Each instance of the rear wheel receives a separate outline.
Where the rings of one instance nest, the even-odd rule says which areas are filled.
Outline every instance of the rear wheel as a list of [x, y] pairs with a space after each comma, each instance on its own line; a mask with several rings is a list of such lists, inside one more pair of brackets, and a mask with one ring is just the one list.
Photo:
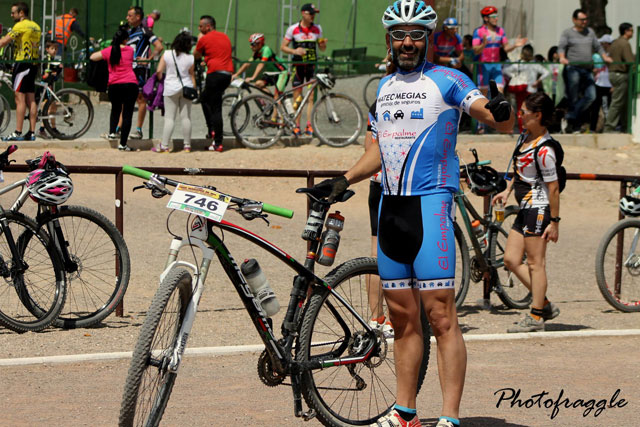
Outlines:
[[[320, 421], [325, 425], [334, 426], [357, 425], [369, 425], [391, 410], [395, 402], [396, 378], [393, 342], [383, 327], [369, 332], [338, 298], [324, 288], [316, 287], [304, 311], [296, 357], [300, 362], [315, 361], [321, 363], [328, 360], [363, 357], [359, 363], [326, 365], [321, 369], [308, 370], [302, 374], [302, 393], [309, 407], [314, 409]], [[329, 286], [348, 303], [366, 323], [370, 320], [372, 311], [366, 290], [368, 281], [379, 276], [375, 258], [357, 258], [346, 262], [334, 269], [325, 279]], [[430, 328], [422, 309], [423, 359], [418, 375], [417, 390], [421, 388], [427, 369], [430, 351]], [[374, 348], [369, 356], [364, 358], [365, 352], [372, 343]]]
[[455, 297], [456, 307], [457, 308], [461, 307], [465, 299], [469, 289], [470, 277], [470, 262], [469, 249], [466, 241], [458, 223], [454, 223], [454, 233], [456, 241], [456, 267], [455, 278], [457, 286]]
[[326, 93], [314, 106], [311, 115], [311, 120], [314, 132], [320, 141], [333, 147], [343, 147], [356, 141], [364, 127], [363, 116], [361, 111], [357, 104], [351, 97], [342, 94], [330, 93]]
[[231, 113], [231, 125], [232, 131], [236, 138], [244, 145], [249, 148], [256, 149], [264, 149], [270, 147], [278, 141], [284, 130], [284, 124], [282, 120], [282, 109], [275, 103], [274, 99], [262, 94], [254, 94], [246, 97], [240, 102], [236, 104]]
[[[529, 290], [513, 273], [508, 270], [504, 264], [504, 256], [508, 234], [511, 230], [513, 223], [520, 209], [516, 206], [509, 206], [505, 208], [504, 221], [498, 229], [493, 232], [490, 238], [490, 264], [496, 268], [497, 277], [496, 292], [503, 303], [510, 308], [521, 309], [527, 308], [531, 304], [532, 296]], [[523, 263], [526, 263], [526, 254], [523, 257]]]
[[93, 106], [88, 96], [84, 93], [75, 89], [62, 89], [56, 92], [58, 99], [50, 98], [46, 103], [43, 109], [43, 124], [47, 131], [55, 138], [65, 140], [73, 140], [85, 134], [91, 126], [94, 115], [94, 111]]
[[192, 279], [190, 273], [183, 269], [178, 268], [169, 272], [156, 292], [143, 325], [134, 351], [126, 380], [120, 413], [119, 426], [158, 426], [170, 396], [177, 374], [168, 370], [170, 362], [174, 362], [173, 352], [192, 293]]

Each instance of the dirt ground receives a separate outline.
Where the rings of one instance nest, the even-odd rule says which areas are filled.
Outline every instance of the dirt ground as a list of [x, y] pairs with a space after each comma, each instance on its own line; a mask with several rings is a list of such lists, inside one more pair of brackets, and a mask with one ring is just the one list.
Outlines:
[[[39, 333], [17, 334], [0, 328], [0, 358], [9, 358], [88, 353], [131, 351], [163, 268], [170, 238], [166, 230], [167, 200], [153, 199], [146, 191], [130, 192], [141, 179], [125, 177], [124, 234], [131, 255], [132, 274], [124, 305], [124, 317], [111, 316], [99, 327], [67, 331], [51, 328]], [[605, 230], [617, 220], [618, 183], [571, 180], [561, 197], [560, 241], [548, 249], [549, 298], [561, 308], [561, 315], [546, 326], [549, 331], [628, 329], [640, 327], [640, 313], [621, 313], [607, 304], [597, 289], [594, 262], [596, 248]], [[312, 144], [295, 147], [276, 147], [263, 151], [231, 149], [221, 153], [200, 152], [163, 154], [140, 152], [124, 153], [109, 149], [55, 149], [57, 159], [68, 165], [129, 165], [140, 166], [299, 169], [346, 169], [358, 159], [364, 149], [358, 145], [337, 149]], [[185, 182], [214, 184], [220, 191], [293, 209], [297, 214], [290, 220], [272, 216], [270, 226], [258, 220], [248, 223], [232, 212], [225, 218], [262, 235], [298, 259], [304, 259], [306, 245], [299, 237], [306, 219], [306, 199], [294, 190], [305, 185], [304, 179], [280, 178], [181, 177]], [[210, 271], [199, 314], [189, 343], [189, 347], [255, 344], [260, 342], [232, 288], [220, 268], [214, 267]], [[640, 148], [631, 145], [607, 150], [570, 146], [565, 147], [565, 166], [569, 172], [623, 174], [636, 174], [640, 167]], [[370, 234], [367, 208], [368, 182], [354, 185], [356, 196], [338, 208], [347, 219], [335, 265], [352, 257], [370, 255]], [[494, 295], [492, 311], [480, 310], [474, 303], [482, 295], [481, 286], [472, 283], [465, 304], [458, 312], [464, 334], [502, 333], [524, 313], [506, 309]], [[75, 174], [75, 190], [71, 203], [93, 207], [114, 220], [114, 178], [109, 176]], [[293, 275], [261, 250], [247, 244], [234, 236], [226, 236], [225, 240], [236, 260], [257, 257], [281, 303], [286, 304]], [[51, 384], [40, 384], [34, 369], [2, 368], [2, 387], [9, 391], [3, 399], [3, 407], [18, 408], [27, 404], [28, 398], [15, 390], [50, 390]], [[470, 161], [469, 147], [477, 148], [481, 159], [491, 159], [497, 170], [504, 170], [514, 142], [492, 142], [486, 137], [457, 145], [461, 158]], [[65, 393], [74, 393], [72, 385], [87, 370], [95, 372], [105, 370], [120, 379], [116, 395], [105, 398], [118, 400], [126, 362], [81, 365], [65, 374], [50, 377]], [[501, 364], [523, 363], [528, 358], [527, 345], [498, 343], [492, 348], [500, 348], [490, 368], [500, 376]], [[560, 384], [552, 367], [558, 357], [584, 357], [567, 345], [553, 351], [553, 358], [544, 351], [538, 354], [545, 367], [535, 375], [525, 371], [526, 378], [547, 378], [550, 384]], [[24, 146], [12, 156], [19, 162], [42, 153], [42, 149]], [[591, 390], [600, 390], [604, 384], [610, 384], [603, 392], [615, 391], [616, 381], [625, 377], [620, 371], [609, 383], [606, 378], [598, 379]], [[582, 384], [583, 376], [592, 374], [578, 369], [580, 361], [576, 360], [573, 373], [566, 378], [567, 384]], [[602, 344], [599, 353], [588, 358], [608, 358], [619, 352], [614, 345]], [[582, 425], [578, 416], [575, 422], [556, 422], [474, 425]], [[171, 222], [172, 230], [184, 230], [186, 215], [175, 214]], [[261, 421], [253, 418], [253, 424], [260, 425], [280, 421], [280, 416], [267, 416]], [[0, 424], [19, 425], [19, 418], [0, 416]], [[94, 424], [78, 414], [68, 425]], [[21, 174], [5, 174], [6, 183], [21, 178]], [[525, 388], [530, 380], [523, 377], [513, 384]], [[243, 394], [256, 383], [245, 384], [237, 392]], [[95, 424], [114, 424], [111, 416]], [[256, 371], [253, 360], [249, 365], [248, 376]], [[277, 326], [281, 320], [282, 310], [273, 320]], [[11, 200], [4, 195], [0, 202], [7, 205]], [[610, 366], [604, 364], [593, 369], [603, 370]], [[247, 368], [230, 364], [231, 370]], [[609, 359], [613, 366], [624, 363]], [[636, 410], [640, 396], [634, 396]], [[478, 205], [481, 199], [470, 195]], [[75, 399], [70, 396], [63, 399], [68, 402]], [[631, 344], [624, 349], [634, 351]]]

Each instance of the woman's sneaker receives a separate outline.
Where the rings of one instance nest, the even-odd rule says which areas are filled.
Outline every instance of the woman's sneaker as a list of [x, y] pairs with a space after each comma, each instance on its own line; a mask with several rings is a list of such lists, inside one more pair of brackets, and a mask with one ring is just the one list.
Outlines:
[[417, 415], [410, 421], [405, 421], [394, 408], [393, 410], [386, 415], [378, 419], [375, 423], [370, 425], [372, 427], [421, 427], [421, 423]]
[[544, 319], [536, 320], [529, 314], [525, 314], [527, 315], [515, 326], [507, 330], [508, 333], [535, 332], [544, 331], [545, 329]]
[[183, 149], [184, 152], [187, 153], [191, 153], [191, 147], [189, 146], [185, 146]]
[[169, 153], [169, 148], [165, 148], [161, 146], [155, 147], [155, 146], [151, 148], [151, 151], [157, 153]]
[[143, 133], [141, 128], [137, 128], [135, 131], [130, 134], [129, 138], [131, 139], [138, 140], [143, 138]]
[[544, 321], [547, 321], [553, 319], [559, 315], [560, 311], [558, 307], [550, 301], [549, 304], [545, 305], [542, 310], [543, 312], [542, 317]]

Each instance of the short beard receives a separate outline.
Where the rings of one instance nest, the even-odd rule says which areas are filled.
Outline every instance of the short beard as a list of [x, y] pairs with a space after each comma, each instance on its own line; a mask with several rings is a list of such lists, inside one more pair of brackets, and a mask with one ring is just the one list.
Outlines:
[[393, 49], [393, 62], [396, 66], [404, 71], [410, 71], [414, 69], [424, 60], [427, 48], [425, 45], [425, 49], [417, 56], [412, 60], [400, 60], [399, 55], [402, 48], [398, 49]]

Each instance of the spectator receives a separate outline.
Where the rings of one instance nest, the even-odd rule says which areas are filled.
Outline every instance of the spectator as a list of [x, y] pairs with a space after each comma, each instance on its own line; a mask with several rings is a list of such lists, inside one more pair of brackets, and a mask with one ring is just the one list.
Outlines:
[[[434, 38], [434, 63], [458, 69], [463, 67], [464, 56], [461, 36], [456, 32], [459, 26], [456, 18], [447, 18], [443, 23], [442, 31], [435, 33]], [[468, 70], [466, 70], [465, 73], [468, 74]]]
[[[312, 79], [315, 73], [315, 64], [317, 60], [316, 45], [321, 51], [326, 51], [326, 38], [323, 38], [322, 28], [318, 25], [314, 23], [315, 14], [320, 12], [313, 3], [307, 3], [302, 6], [301, 11], [301, 21], [290, 26], [287, 30], [281, 45], [281, 51], [287, 54], [293, 55], [292, 60], [296, 62], [294, 65], [294, 77], [292, 83], [294, 87], [301, 86], [304, 82]], [[313, 130], [311, 124], [311, 113], [313, 106], [314, 94], [311, 92], [308, 105], [307, 114], [307, 124], [304, 133], [309, 136], [313, 135]], [[300, 124], [301, 114], [296, 118], [297, 124], [293, 134], [297, 137], [301, 135]], [[294, 100], [298, 100], [302, 92], [302, 87], [294, 89], [293, 96]], [[292, 49], [288, 46], [292, 42]]]
[[598, 41], [593, 30], [587, 27], [588, 18], [586, 12], [581, 9], [576, 9], [572, 14], [574, 26], [563, 31], [561, 35], [558, 47], [559, 60], [564, 66], [563, 75], [569, 107], [566, 117], [568, 124], [568, 131], [578, 133], [581, 127], [581, 116], [590, 107], [596, 96], [595, 85], [592, 71], [592, 56], [594, 52], [598, 52], [606, 62], [611, 62], [611, 58], [606, 53]]
[[[517, 108], [516, 111], [519, 111], [525, 98], [529, 95], [536, 92], [541, 81], [549, 77], [550, 73], [545, 67], [538, 63], [533, 61], [533, 57], [534, 49], [529, 43], [522, 48], [520, 61], [505, 67], [503, 71], [504, 75], [509, 78], [508, 90], [515, 95]], [[518, 121], [519, 131], [523, 132], [523, 125], [521, 116], [518, 116]]]
[[[59, 78], [62, 73], [62, 64], [55, 59], [59, 46], [59, 42], [52, 40], [48, 40], [45, 44], [45, 54], [43, 58], [42, 69], [42, 81], [51, 86]], [[44, 126], [40, 126], [38, 133], [38, 138], [48, 139], [49, 135], [45, 130]], [[48, 114], [54, 115], [57, 110], [57, 105], [54, 101], [49, 107]], [[53, 130], [56, 130], [56, 118], [50, 118], [50, 124]], [[42, 87], [38, 88], [39, 93], [43, 93], [47, 100], [49, 96], [49, 92], [45, 92]]]
[[[515, 326], [508, 329], [508, 333], [545, 331], [545, 320], [550, 320], [558, 316], [560, 310], [546, 298], [547, 282], [545, 267], [546, 250], [548, 241], [557, 242], [558, 236], [560, 202], [558, 177], [556, 170], [556, 142], [548, 133], [547, 126], [553, 119], [554, 110], [553, 101], [545, 94], [540, 92], [528, 96], [519, 112], [527, 132], [521, 135], [513, 155], [514, 172], [515, 178], [509, 181], [508, 188], [493, 197], [493, 203], [501, 202], [504, 206], [513, 189], [520, 209], [507, 239], [504, 259], [505, 265], [532, 293], [531, 311]], [[522, 260], [526, 253], [526, 265]], [[533, 158], [537, 152], [537, 158]]]
[[543, 89], [552, 99], [555, 106], [564, 97], [564, 87], [563, 80], [559, 78], [562, 74], [563, 65], [558, 63], [559, 61], [559, 56], [557, 52], [557, 46], [553, 46], [548, 50], [547, 61], [549, 62], [547, 65], [551, 75], [551, 79], [547, 79], [543, 81]]
[[148, 29], [151, 31], [153, 31], [154, 26], [156, 22], [160, 20], [161, 14], [159, 10], [155, 9], [148, 15], [147, 15], [143, 21], [143, 25]]
[[486, 96], [489, 80], [495, 80], [500, 90], [504, 88], [504, 83], [501, 64], [495, 64], [501, 61], [500, 47], [507, 53], [518, 47], [524, 46], [528, 39], [518, 37], [513, 45], [509, 45], [504, 29], [498, 26], [498, 11], [496, 7], [492, 6], [487, 6], [481, 10], [481, 14], [484, 24], [476, 29], [473, 34], [473, 49], [475, 54], [479, 55], [479, 61], [483, 63], [480, 68], [478, 86]]
[[204, 56], [207, 66], [207, 74], [204, 91], [201, 96], [202, 107], [208, 130], [207, 136], [214, 140], [208, 150], [222, 152], [223, 148], [222, 96], [225, 90], [229, 86], [234, 68], [232, 60], [232, 49], [230, 39], [226, 34], [216, 31], [216, 21], [211, 15], [203, 15], [200, 20], [199, 26], [200, 34], [194, 53], [195, 59], [199, 60]]
[[464, 57], [463, 62], [472, 73], [473, 71], [474, 63], [477, 59], [478, 55], [475, 54], [472, 46], [473, 40], [473, 36], [469, 34], [462, 37], [463, 51]]
[[[629, 64], [609, 64], [609, 75], [611, 83], [613, 87], [612, 99], [604, 130], [606, 132], [612, 132], [616, 130], [616, 126], [621, 125], [625, 122], [625, 113], [628, 95], [629, 71]], [[633, 26], [629, 23], [622, 23], [619, 27], [620, 37], [613, 42], [610, 48], [611, 58], [613, 62], [634, 62], [634, 58], [629, 41], [633, 35]]]
[[163, 95], [165, 110], [163, 135], [160, 147], [153, 147], [152, 151], [159, 153], [169, 152], [169, 142], [173, 133], [176, 115], [179, 111], [182, 122], [182, 129], [185, 153], [191, 152], [191, 111], [192, 101], [183, 97], [183, 87], [190, 87], [195, 88], [194, 56], [190, 54], [192, 46], [192, 35], [187, 32], [180, 32], [175, 38], [171, 45], [171, 50], [164, 52], [158, 64], [156, 72], [159, 81], [165, 73], [164, 84], [164, 95]]
[[109, 139], [114, 139], [119, 118], [122, 120], [118, 150], [123, 151], [134, 151], [127, 144], [128, 137], [131, 127], [134, 107], [138, 93], [138, 81], [133, 69], [134, 59], [134, 49], [128, 43], [129, 34], [126, 26], [120, 26], [113, 37], [111, 46], [92, 54], [89, 60], [94, 61], [107, 60], [109, 72], [108, 91], [108, 96], [112, 106], [109, 127]]
[[[598, 126], [600, 115], [601, 108], [605, 121], [608, 113], [608, 109], [611, 103], [611, 93], [612, 89], [609, 77], [608, 69], [599, 53], [594, 53], [593, 56], [596, 93], [596, 97], [590, 109], [590, 128], [591, 132], [596, 132], [600, 130]], [[608, 34], [601, 36], [598, 40], [608, 54], [610, 46], [614, 39]]]
[[[73, 31], [82, 38], [86, 36], [77, 20], [79, 13], [78, 8], [71, 8], [68, 13], [56, 17], [55, 22], [54, 37], [50, 37], [59, 43], [59, 49], [57, 54], [61, 54], [64, 47], [65, 49]], [[48, 31], [49, 36], [51, 36], [51, 31]]]
[[150, 75], [151, 46], [153, 46], [153, 56], [159, 57], [164, 49], [162, 43], [154, 34], [151, 30], [145, 28], [143, 24], [143, 9], [137, 6], [133, 6], [128, 9], [126, 20], [130, 26], [128, 44], [134, 48], [134, 72], [137, 78], [139, 90], [137, 101], [138, 107], [138, 112], [136, 130], [131, 134], [131, 139], [142, 139], [143, 135], [142, 128], [146, 114], [146, 101], [142, 94], [142, 88]]
[[[15, 46], [14, 51], [14, 61], [12, 76], [12, 88], [14, 92], [16, 108], [16, 127], [14, 132], [2, 139], [6, 141], [35, 141], [35, 128], [37, 120], [37, 104], [35, 98], [35, 80], [37, 72], [37, 66], [30, 61], [38, 59], [39, 43], [41, 35], [41, 29], [37, 23], [29, 19], [29, 6], [24, 2], [18, 2], [11, 5], [11, 14], [14, 24], [9, 33], [0, 39], [0, 49], [13, 41]], [[22, 135], [23, 124], [28, 108], [29, 114], [29, 131]]]

